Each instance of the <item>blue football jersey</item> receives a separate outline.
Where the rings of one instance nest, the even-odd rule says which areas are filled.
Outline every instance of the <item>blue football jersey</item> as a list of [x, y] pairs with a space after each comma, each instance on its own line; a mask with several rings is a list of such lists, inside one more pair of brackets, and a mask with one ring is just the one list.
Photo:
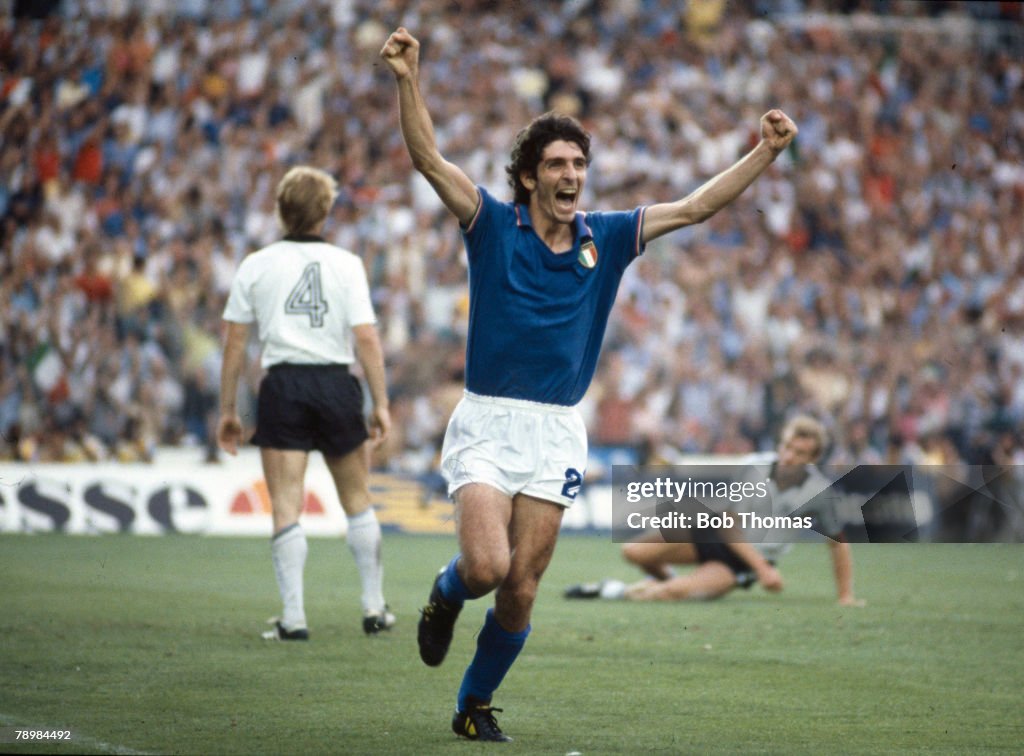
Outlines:
[[500, 202], [479, 186], [480, 204], [474, 217], [462, 233], [469, 261], [470, 306], [466, 366], [466, 388], [473, 393], [569, 406], [579, 403], [592, 380], [608, 319], [622, 275], [629, 263], [643, 252], [641, 237], [644, 207], [626, 212], [576, 213], [573, 250], [556, 255], [534, 232], [526, 206]]

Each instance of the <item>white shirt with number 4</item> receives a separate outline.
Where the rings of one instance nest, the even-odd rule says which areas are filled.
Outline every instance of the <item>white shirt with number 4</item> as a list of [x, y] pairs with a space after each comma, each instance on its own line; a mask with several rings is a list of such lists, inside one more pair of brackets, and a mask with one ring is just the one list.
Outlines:
[[358, 325], [376, 323], [364, 265], [354, 253], [320, 240], [300, 241], [285, 238], [247, 256], [242, 262], [234, 278], [223, 316], [224, 320], [246, 324], [256, 322], [262, 350], [261, 366], [265, 368], [281, 363], [306, 364], [350, 364], [355, 360], [350, 329]]

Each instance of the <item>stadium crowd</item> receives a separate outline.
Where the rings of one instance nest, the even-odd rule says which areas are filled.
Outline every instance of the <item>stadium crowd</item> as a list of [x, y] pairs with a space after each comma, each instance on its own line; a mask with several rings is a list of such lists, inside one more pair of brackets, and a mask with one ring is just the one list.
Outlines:
[[[377, 464], [417, 474], [431, 470], [448, 415], [461, 393], [467, 288], [462, 241], [432, 192], [413, 172], [399, 134], [392, 82], [376, 55], [392, 27], [404, 23], [424, 42], [425, 75], [442, 151], [502, 198], [509, 196], [503, 170], [516, 129], [547, 108], [575, 114], [595, 137], [586, 208], [621, 209], [678, 198], [735, 160], [755, 140], [758, 118], [768, 107], [783, 107], [801, 128], [796, 145], [732, 207], [709, 221], [652, 244], [624, 278], [597, 377], [583, 404], [593, 445], [633, 445], [647, 457], [671, 461], [686, 453], [735, 453], [768, 448], [786, 417], [800, 410], [828, 420], [834, 441], [830, 462], [1024, 463], [1024, 62], [1020, 4], [783, 1], [727, 4], [722, 0], [569, 0], [563, 3], [501, 3], [484, 0], [268, 0], [182, 1], [64, 0], [45, 13], [8, 13], [0, 27], [0, 460], [150, 459], [158, 445], [194, 443], [216, 460], [211, 428], [217, 405], [222, 313], [231, 277], [243, 255], [277, 238], [273, 188], [288, 166], [304, 162], [332, 172], [343, 189], [327, 227], [328, 240], [361, 254], [369, 274], [387, 355], [395, 433]], [[244, 389], [249, 413], [259, 374], [251, 373]]]

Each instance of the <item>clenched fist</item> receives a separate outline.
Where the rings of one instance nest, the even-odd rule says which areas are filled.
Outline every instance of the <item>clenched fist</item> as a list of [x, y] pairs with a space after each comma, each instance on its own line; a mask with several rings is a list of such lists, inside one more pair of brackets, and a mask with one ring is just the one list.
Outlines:
[[760, 118], [762, 139], [776, 155], [785, 149], [793, 140], [798, 133], [798, 129], [794, 122], [781, 110], [773, 109]]
[[415, 75], [417, 70], [420, 44], [404, 27], [400, 27], [391, 34], [380, 51], [380, 55], [392, 70], [397, 78], [403, 78], [411, 75]]

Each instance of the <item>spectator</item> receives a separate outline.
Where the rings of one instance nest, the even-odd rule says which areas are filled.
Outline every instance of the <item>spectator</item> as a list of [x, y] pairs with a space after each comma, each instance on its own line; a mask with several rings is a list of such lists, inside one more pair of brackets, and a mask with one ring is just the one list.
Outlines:
[[[737, 103], [793, 105], [801, 138], [732, 214], [659, 241], [625, 279], [604, 352], [626, 363], [620, 377], [598, 376], [605, 395], [628, 399], [634, 438], [665, 457], [720, 448], [769, 448], [786, 415], [802, 409], [835, 411], [835, 447], [856, 459], [904, 457], [935, 437], [949, 440], [965, 460], [990, 428], [1024, 424], [1024, 287], [1024, 67], [1021, 63], [1021, 6], [1010, 4], [888, 4], [875, 32], [857, 31], [846, 14], [855, 4], [796, 0], [722, 10], [718, 2], [692, 3], [683, 14], [662, 3], [570, 3], [555, 11], [521, 2], [487, 14], [425, 3], [418, 12], [431, 54], [437, 112], [456, 114], [436, 125], [442, 150], [487, 185], [501, 190], [510, 126], [557, 102], [584, 118], [600, 149], [589, 183], [596, 205], [623, 207], [676, 196], [734, 158], [752, 136], [731, 124], [753, 122]], [[427, 471], [447, 406], [433, 387], [461, 360], [465, 331], [465, 266], [458, 238], [401, 150], [393, 103], [376, 96], [385, 72], [367, 63], [384, 29], [402, 20], [375, 1], [237, 4], [215, 12], [199, 4], [63, 2], [47, 19], [0, 19], [0, 371], [0, 420], [7, 450], [57, 447], [43, 421], [57, 407], [28, 369], [30, 357], [52, 340], [45, 319], [59, 311], [57, 338], [69, 354], [69, 402], [110, 451], [128, 431], [165, 440], [208, 437], [209, 370], [201, 358], [221, 336], [207, 314], [223, 311], [226, 282], [244, 255], [274, 239], [273, 187], [290, 161], [325, 165], [346, 188], [325, 231], [330, 240], [365, 253], [391, 369], [418, 427], [378, 462]], [[168, 379], [185, 393], [154, 432], [129, 419], [138, 390], [117, 401], [103, 389], [121, 375], [130, 332], [161, 357]], [[576, 41], [552, 56], [549, 41], [557, 37]], [[964, 34], [954, 37], [942, 29], [953, 16]], [[596, 439], [604, 414], [593, 411], [590, 430]], [[827, 345], [827, 363], [804, 359]]]

